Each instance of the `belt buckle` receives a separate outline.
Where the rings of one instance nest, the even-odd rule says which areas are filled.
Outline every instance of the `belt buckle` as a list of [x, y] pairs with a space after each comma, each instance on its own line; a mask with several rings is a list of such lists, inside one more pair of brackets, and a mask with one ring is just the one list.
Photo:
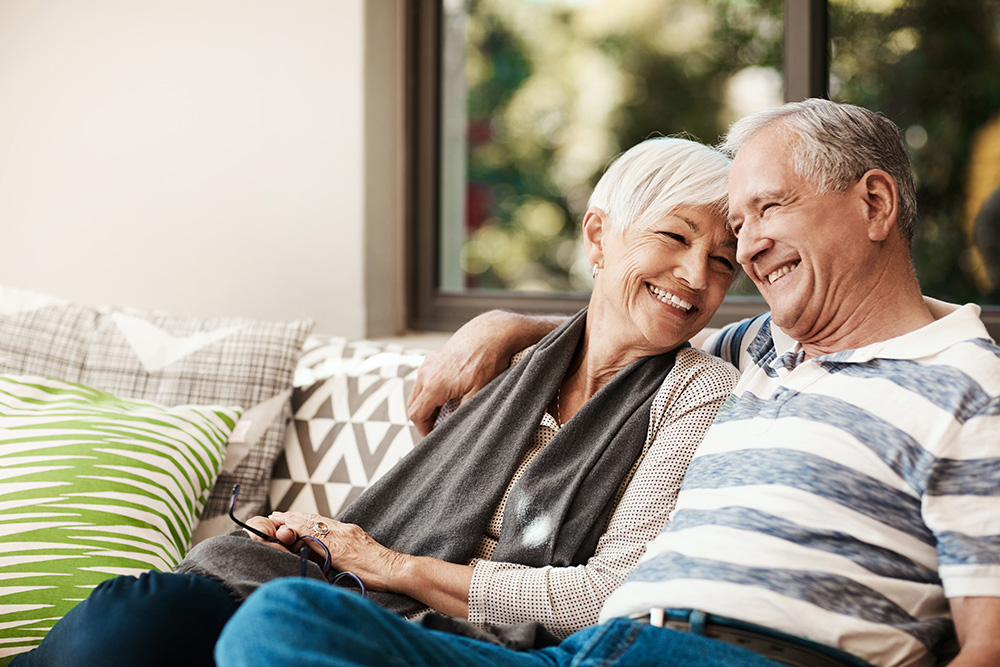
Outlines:
[[664, 607], [651, 607], [649, 611], [649, 624], [654, 627], [664, 628], [666, 616]]

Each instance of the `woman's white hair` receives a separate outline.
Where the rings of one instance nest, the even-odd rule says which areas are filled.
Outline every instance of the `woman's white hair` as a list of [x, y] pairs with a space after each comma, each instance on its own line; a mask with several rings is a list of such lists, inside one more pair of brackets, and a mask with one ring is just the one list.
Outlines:
[[682, 207], [695, 206], [709, 206], [725, 217], [727, 210], [727, 180], [731, 162], [723, 153], [714, 148], [687, 139], [664, 137], [643, 141], [622, 154], [611, 164], [597, 184], [589, 200], [589, 206], [600, 208], [605, 214], [611, 228], [621, 233], [633, 224], [648, 226]]

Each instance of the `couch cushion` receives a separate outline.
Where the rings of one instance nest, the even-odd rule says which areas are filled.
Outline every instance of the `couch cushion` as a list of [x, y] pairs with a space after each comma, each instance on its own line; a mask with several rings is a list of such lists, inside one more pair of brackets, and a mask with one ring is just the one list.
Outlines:
[[271, 483], [271, 501], [275, 509], [305, 511], [333, 517], [410, 450], [421, 437], [406, 416], [406, 400], [426, 350], [403, 345], [313, 336], [307, 343], [297, 371], [292, 399], [293, 421], [286, 434], [283, 451], [277, 461]]
[[290, 411], [288, 404], [294, 370], [312, 323], [305, 321], [264, 321], [239, 318], [183, 318], [126, 307], [90, 307], [30, 291], [0, 286], [0, 373], [37, 374], [85, 384], [126, 397], [150, 400], [169, 405], [188, 403], [238, 405], [244, 409], [244, 419], [234, 433], [230, 454], [216, 489], [205, 505], [204, 518], [225, 514], [234, 482], [241, 484], [240, 505], [244, 515], [265, 511], [270, 472], [281, 448]]
[[154, 402], [125, 399], [79, 384], [27, 376], [0, 375], [0, 665], [38, 643], [50, 627], [100, 582], [115, 575], [171, 569], [188, 549], [196, 522], [220, 471], [227, 440], [239, 417], [239, 410], [231, 407], [163, 406]]

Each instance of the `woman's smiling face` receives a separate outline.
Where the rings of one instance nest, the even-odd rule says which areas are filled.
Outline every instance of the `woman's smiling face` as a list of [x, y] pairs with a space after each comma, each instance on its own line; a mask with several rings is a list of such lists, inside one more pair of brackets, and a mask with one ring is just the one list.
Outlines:
[[694, 206], [680, 208], [650, 224], [633, 224], [621, 232], [605, 228], [601, 236], [599, 259], [591, 258], [601, 269], [593, 294], [600, 300], [600, 310], [613, 313], [619, 336], [633, 345], [663, 351], [675, 348], [705, 327], [723, 301], [737, 271], [735, 239], [727, 228], [724, 216], [711, 207]]

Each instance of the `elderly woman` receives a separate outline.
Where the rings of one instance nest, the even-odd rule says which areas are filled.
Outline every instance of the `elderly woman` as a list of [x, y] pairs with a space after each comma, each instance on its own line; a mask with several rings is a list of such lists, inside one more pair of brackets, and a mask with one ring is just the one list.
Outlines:
[[[318, 553], [322, 541], [336, 570], [357, 575], [375, 600], [397, 613], [414, 617], [429, 609], [478, 626], [536, 622], [560, 638], [595, 622], [603, 600], [620, 584], [669, 517], [686, 465], [737, 378], [733, 368], [684, 344], [706, 325], [722, 301], [737, 271], [734, 240], [724, 220], [728, 159], [711, 148], [683, 139], [659, 138], [638, 144], [615, 161], [595, 188], [582, 224], [584, 251], [593, 268], [594, 286], [589, 305], [515, 360], [505, 372], [440, 423], [410, 454], [336, 519], [297, 513], [277, 513], [248, 521], [261, 536], [237, 533], [200, 543], [174, 573], [107, 583], [58, 623], [40, 647], [14, 664], [131, 664], [137, 654], [148, 665], [161, 650], [168, 664], [211, 664], [211, 648], [220, 629], [239, 601], [266, 580], [298, 573], [297, 558], [284, 549], [304, 535]], [[220, 601], [217, 609], [193, 621], [194, 609], [205, 609], [209, 598]], [[324, 577], [313, 563], [305, 574]]]

